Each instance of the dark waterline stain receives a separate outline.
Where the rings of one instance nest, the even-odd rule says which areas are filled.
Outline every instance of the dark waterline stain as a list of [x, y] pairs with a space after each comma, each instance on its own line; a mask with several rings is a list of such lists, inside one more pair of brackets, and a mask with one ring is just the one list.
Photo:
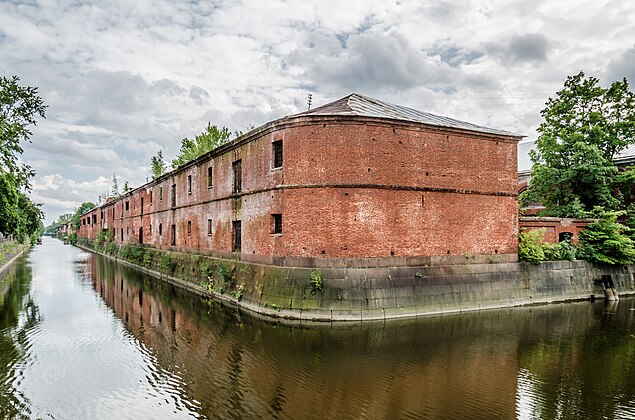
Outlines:
[[635, 418], [635, 299], [623, 299], [612, 307], [601, 302], [553, 305], [380, 323], [287, 326], [256, 318], [193, 295], [127, 267], [48, 238], [0, 279], [0, 418], [459, 418]]

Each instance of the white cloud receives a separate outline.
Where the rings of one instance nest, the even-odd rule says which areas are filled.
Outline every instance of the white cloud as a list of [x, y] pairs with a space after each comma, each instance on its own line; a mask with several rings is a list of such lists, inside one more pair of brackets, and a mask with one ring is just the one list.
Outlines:
[[539, 112], [549, 95], [555, 94], [566, 77], [582, 69], [606, 82], [627, 77], [634, 83], [635, 3], [616, 0], [607, 2], [479, 1], [353, 0], [336, 4], [324, 1], [261, 1], [257, 0], [194, 2], [105, 0], [98, 2], [52, 1], [42, 0], [28, 4], [0, 2], [0, 74], [18, 74], [24, 84], [38, 86], [48, 107], [47, 118], [34, 129], [33, 143], [25, 146], [24, 160], [37, 170], [35, 198], [43, 201], [49, 224], [57, 212], [65, 212], [85, 201], [94, 201], [114, 172], [135, 186], [145, 181], [150, 156], [162, 147], [169, 160], [177, 152], [181, 138], [202, 132], [208, 121], [239, 130], [306, 109], [306, 94], [312, 92], [314, 107], [354, 91], [383, 100], [527, 135], [530, 141], [540, 120]]

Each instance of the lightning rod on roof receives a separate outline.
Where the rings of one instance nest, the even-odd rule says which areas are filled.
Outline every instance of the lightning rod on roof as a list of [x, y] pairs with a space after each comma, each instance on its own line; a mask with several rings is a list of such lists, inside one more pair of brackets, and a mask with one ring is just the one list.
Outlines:
[[309, 93], [307, 99], [308, 110], [312, 109], [311, 108], [312, 99], [312, 95], [313, 94]]

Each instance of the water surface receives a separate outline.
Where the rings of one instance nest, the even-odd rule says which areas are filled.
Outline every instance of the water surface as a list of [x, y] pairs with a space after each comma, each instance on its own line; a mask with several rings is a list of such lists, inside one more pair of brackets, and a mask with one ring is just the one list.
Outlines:
[[0, 282], [0, 418], [45, 418], [66, 419], [89, 418], [343, 418], [503, 418], [635, 418], [635, 299], [622, 299], [617, 306], [607, 307], [603, 302], [552, 305], [388, 322], [289, 326], [261, 320], [182, 291], [119, 264], [48, 238], [16, 263]]

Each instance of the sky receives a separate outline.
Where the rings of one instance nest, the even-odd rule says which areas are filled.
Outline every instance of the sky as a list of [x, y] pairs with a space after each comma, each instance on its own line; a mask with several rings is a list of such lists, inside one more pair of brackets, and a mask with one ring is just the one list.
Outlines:
[[[24, 145], [23, 161], [35, 169], [31, 199], [43, 205], [47, 225], [86, 201], [97, 202], [99, 195], [111, 190], [114, 173], [121, 188], [126, 180], [132, 188], [142, 185], [150, 175], [150, 157], [162, 149], [169, 162], [177, 154], [181, 139], [203, 132], [208, 122], [240, 131], [307, 109], [307, 94], [312, 94], [313, 108], [355, 92], [384, 101], [527, 136], [524, 142], [534, 141], [545, 102], [561, 88], [566, 77], [582, 70], [589, 76], [598, 77], [603, 85], [625, 77], [635, 84], [635, 2], [628, 0], [598, 1], [523, 1], [317, 0], [287, 1], [247, 0], [188, 1], [164, 0], [108, 1], [0, 1], [0, 75], [18, 75], [23, 85], [36, 86], [48, 107], [46, 117], [33, 130], [32, 143]], [[523, 151], [518, 168], [527, 170], [530, 163]]]

